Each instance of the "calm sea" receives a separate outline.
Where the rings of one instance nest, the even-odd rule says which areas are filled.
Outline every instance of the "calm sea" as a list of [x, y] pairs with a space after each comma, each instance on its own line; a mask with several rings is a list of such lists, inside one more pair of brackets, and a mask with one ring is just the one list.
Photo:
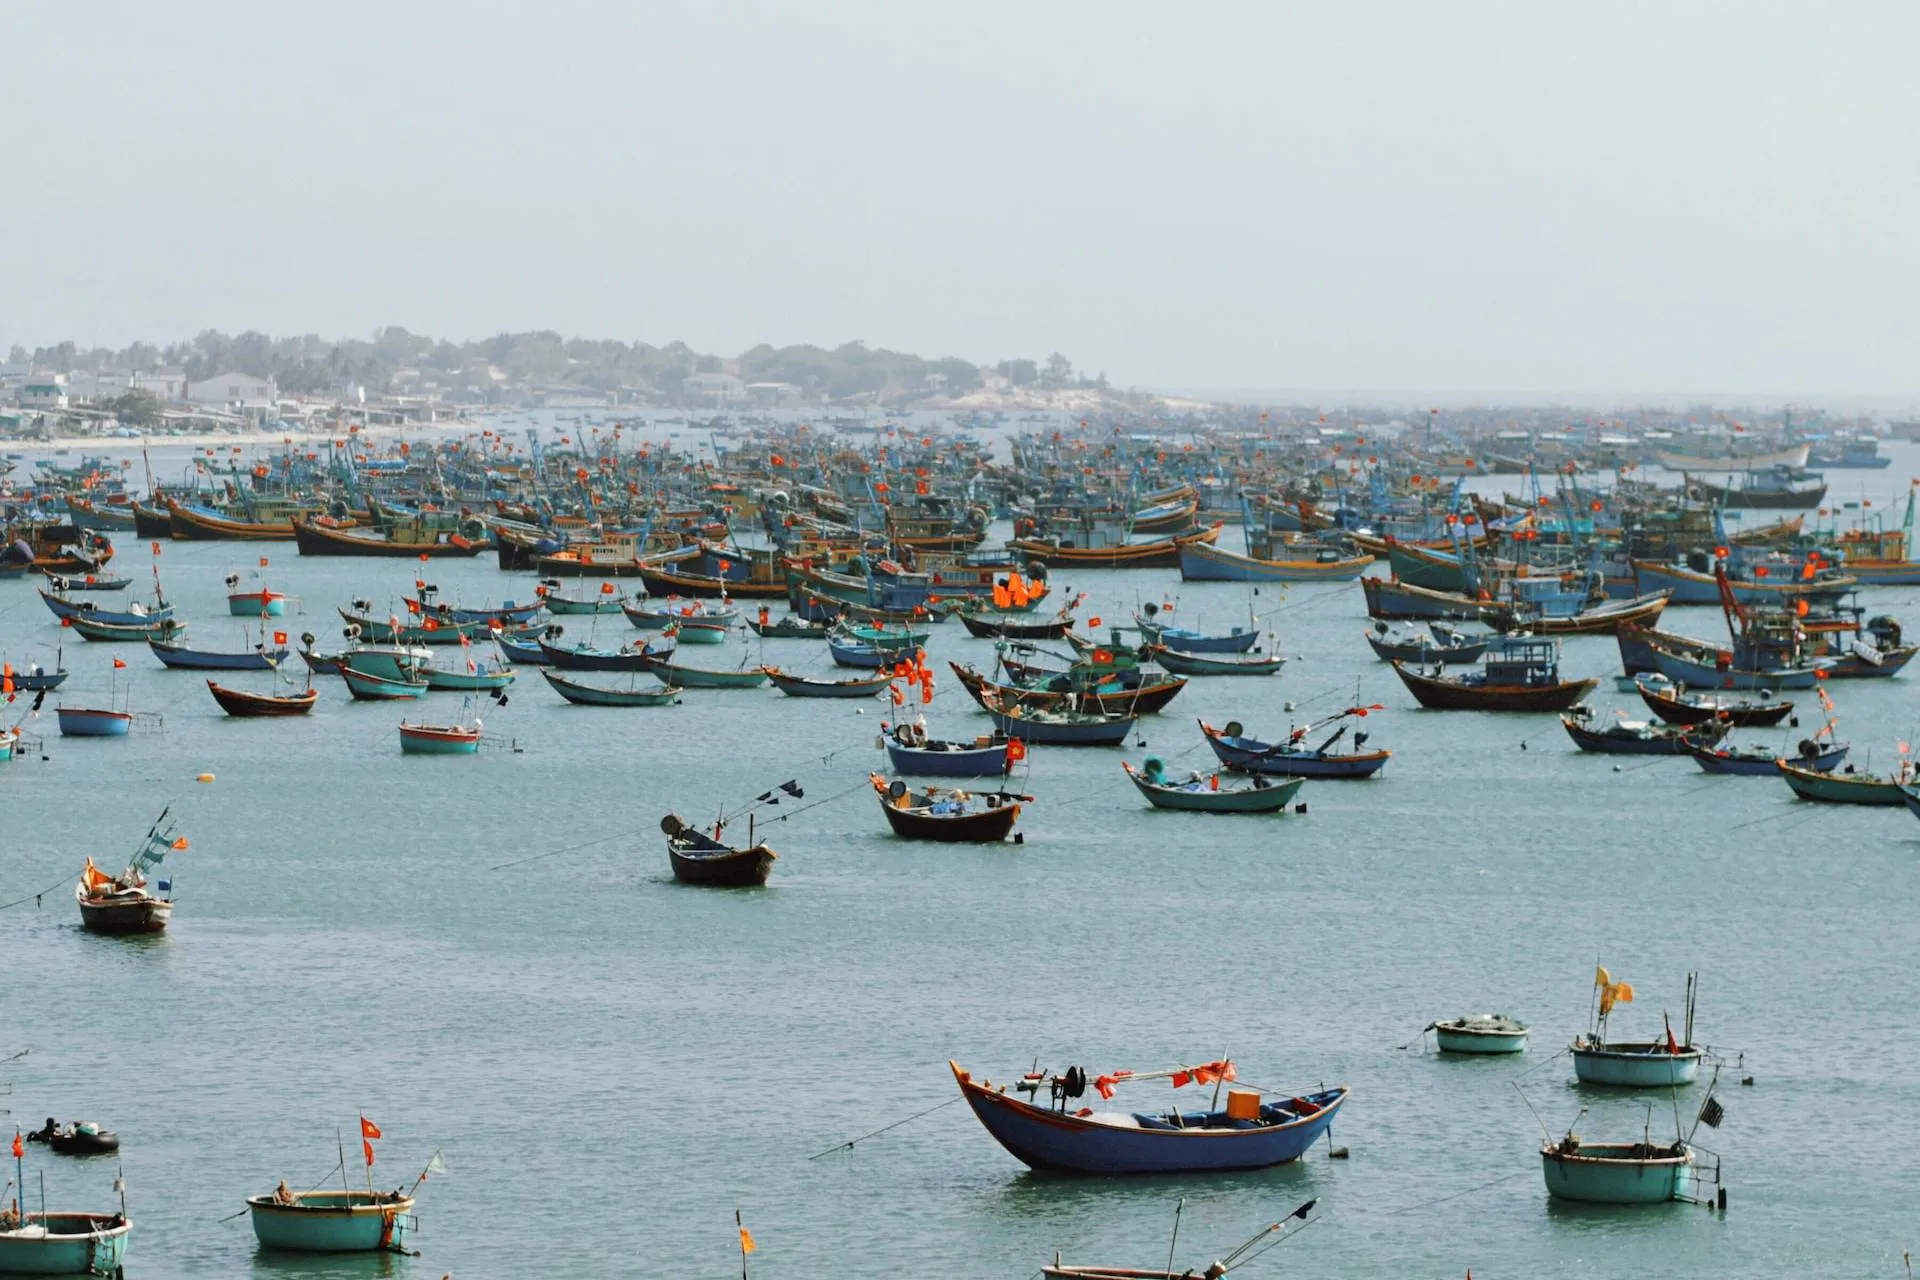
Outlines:
[[[1904, 811], [1809, 807], [1774, 780], [1705, 777], [1689, 761], [1584, 756], [1553, 718], [1423, 712], [1366, 646], [1359, 588], [1182, 586], [1169, 571], [1057, 576], [1109, 622], [1160, 600], [1190, 627], [1258, 623], [1293, 660], [1274, 680], [1198, 680], [1126, 750], [1034, 750], [1020, 846], [936, 848], [892, 839], [866, 781], [883, 707], [701, 691], [664, 710], [575, 709], [527, 671], [505, 708], [483, 708], [488, 733], [511, 746], [469, 758], [402, 758], [394, 706], [353, 703], [331, 682], [311, 718], [282, 722], [224, 719], [199, 678], [124, 646], [118, 692], [165, 723], [116, 742], [59, 739], [49, 708], [29, 724], [47, 754], [0, 766], [0, 901], [48, 893], [0, 913], [1, 1049], [13, 1120], [94, 1119], [122, 1134], [135, 1277], [714, 1276], [736, 1272], [735, 1209], [758, 1240], [753, 1275], [1018, 1280], [1052, 1259], [1161, 1267], [1176, 1201], [1186, 1198], [1177, 1260], [1197, 1267], [1312, 1196], [1318, 1224], [1245, 1275], [1478, 1277], [1901, 1276], [1920, 1201], [1920, 1035], [1913, 1018], [1919, 825]], [[1333, 1135], [1352, 1157], [1202, 1179], [1068, 1180], [1027, 1174], [956, 1104], [834, 1155], [809, 1156], [953, 1097], [947, 1059], [1001, 1080], [1033, 1066], [1146, 1069], [1225, 1055], [1252, 1081], [1290, 1092], [1344, 1082], [1355, 1092]], [[1561, 1047], [1584, 1025], [1596, 960], [1639, 991], [1614, 1030], [1653, 1035], [1700, 970], [1699, 1039], [1741, 1058], [1722, 1078], [1727, 1122], [1701, 1139], [1723, 1156], [1730, 1208], [1570, 1209], [1545, 1198], [1534, 1116], [1595, 1139], [1672, 1135], [1672, 1101], [1576, 1089]], [[1152, 811], [1124, 780], [1118, 762], [1158, 753], [1177, 771], [1207, 763], [1195, 717], [1271, 733], [1346, 705], [1357, 693], [1393, 763], [1371, 783], [1308, 783], [1305, 814], [1238, 820]], [[409, 1183], [437, 1149], [449, 1168], [421, 1191], [419, 1259], [262, 1256], [238, 1211], [248, 1194], [327, 1181], [362, 1111], [382, 1126], [375, 1185]], [[240, 642], [223, 600], [226, 573], [255, 574], [303, 603], [283, 626], [339, 644], [338, 604], [368, 596], [384, 614], [412, 584], [417, 563], [297, 558], [291, 545], [167, 543], [158, 567], [199, 645]], [[670, 810], [703, 819], [790, 778], [806, 789], [766, 834], [782, 855], [764, 892], [702, 892], [672, 882], [657, 821]], [[166, 804], [192, 842], [169, 861], [181, 906], [165, 937], [131, 942], [81, 933], [70, 887], [84, 856], [118, 866]], [[1920, 727], [1911, 677], [1835, 687], [1841, 730], [1861, 764], [1884, 770]], [[1531, 1052], [1513, 1060], [1451, 1061], [1405, 1046], [1433, 1019], [1490, 1009], [1531, 1023]], [[32, 1148], [28, 1200], [60, 1209], [110, 1206], [115, 1161], [48, 1159]], [[62, 634], [26, 582], [0, 584], [0, 654], [45, 662]], [[992, 662], [992, 644], [937, 627], [935, 733], [986, 732], [944, 661]], [[533, 575], [502, 575], [489, 559], [429, 566], [444, 598], [472, 604], [533, 595]], [[66, 634], [67, 701], [100, 705], [114, 650]], [[1610, 637], [1568, 642], [1566, 670], [1609, 677], [1620, 665]], [[1894, 471], [1832, 476], [1884, 503], [1920, 466], [1900, 447]], [[804, 670], [825, 666], [823, 645], [768, 641], [764, 659]], [[687, 655], [712, 666], [760, 659], [761, 648], [742, 639]], [[1920, 624], [1920, 590], [1887, 590], [1866, 602]], [[1721, 632], [1717, 610], [1682, 609], [1667, 625], [1708, 638]], [[147, 545], [122, 537], [116, 568], [149, 582]], [[1603, 686], [1600, 707], [1641, 709]]]

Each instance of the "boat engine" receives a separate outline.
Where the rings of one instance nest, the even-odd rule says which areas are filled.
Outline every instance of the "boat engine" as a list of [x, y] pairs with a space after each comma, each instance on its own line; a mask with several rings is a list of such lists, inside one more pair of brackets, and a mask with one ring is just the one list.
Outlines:
[[1053, 1101], [1057, 1105], [1063, 1106], [1065, 1102], [1078, 1099], [1086, 1093], [1087, 1077], [1084, 1068], [1077, 1066], [1070, 1066], [1065, 1072], [1054, 1075], [1050, 1081], [1050, 1090]]

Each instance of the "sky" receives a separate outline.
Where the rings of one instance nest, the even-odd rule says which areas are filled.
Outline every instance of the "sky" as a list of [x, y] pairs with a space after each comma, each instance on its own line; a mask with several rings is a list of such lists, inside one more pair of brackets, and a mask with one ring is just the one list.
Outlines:
[[867, 344], [986, 362], [1058, 351], [1123, 387], [1508, 389], [1515, 392], [1909, 393], [1920, 387], [1920, 74], [1920, 7], [1907, 3], [1341, 3], [921, 2], [662, 0], [277, 1], [3, 0], [0, 105], [11, 174], [0, 197], [0, 346], [174, 340], [206, 328], [363, 336], [388, 323], [455, 340], [539, 328], [734, 354], [758, 343]]

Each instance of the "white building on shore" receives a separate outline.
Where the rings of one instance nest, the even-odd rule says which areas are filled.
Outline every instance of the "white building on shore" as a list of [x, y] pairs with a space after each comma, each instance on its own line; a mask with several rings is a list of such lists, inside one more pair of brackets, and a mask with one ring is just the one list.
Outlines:
[[277, 387], [273, 379], [263, 379], [237, 372], [224, 374], [187, 384], [185, 398], [191, 403], [239, 408], [245, 410], [271, 410], [278, 399]]

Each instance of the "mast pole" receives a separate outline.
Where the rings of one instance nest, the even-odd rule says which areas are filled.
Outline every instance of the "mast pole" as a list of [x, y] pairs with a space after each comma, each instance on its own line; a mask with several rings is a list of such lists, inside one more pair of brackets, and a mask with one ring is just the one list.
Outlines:
[[336, 1137], [343, 1183], [343, 1192], [348, 1198], [348, 1203], [350, 1204], [351, 1191], [348, 1181], [344, 1157], [344, 1145], [343, 1136], [338, 1126], [336, 1126]]
[[1181, 1197], [1177, 1204], [1173, 1227], [1170, 1240], [1168, 1259], [1166, 1270], [1167, 1275], [1171, 1276], [1181, 1216], [1184, 1206], [1184, 1197]]

